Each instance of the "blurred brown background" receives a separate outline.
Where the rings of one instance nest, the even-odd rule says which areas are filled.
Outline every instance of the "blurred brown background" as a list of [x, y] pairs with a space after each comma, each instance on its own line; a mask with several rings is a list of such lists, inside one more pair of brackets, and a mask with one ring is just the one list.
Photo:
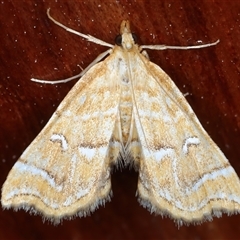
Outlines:
[[[10, 169], [24, 150], [41, 130], [64, 97], [74, 84], [74, 81], [66, 84], [50, 85], [37, 84], [30, 81], [31, 77], [53, 80], [73, 76], [79, 72], [79, 65], [84, 68], [99, 54], [107, 48], [89, 42], [60, 28], [47, 18], [46, 11], [50, 6], [52, 16], [66, 25], [83, 33], [90, 34], [114, 45], [114, 38], [119, 32], [120, 22], [124, 19], [129, 19], [133, 30], [139, 37], [141, 44], [194, 45], [222, 40], [216, 47], [185, 51], [176, 50], [156, 51], [148, 51], [151, 60], [162, 67], [170, 76], [183, 93], [189, 92], [187, 99], [204, 127], [228, 158], [238, 174], [240, 176], [240, 107], [239, 76], [240, 66], [239, 61], [240, 43], [240, 1], [212, 0], [193, 0], [107, 1], [79, 1], [73, 0], [69, 1], [31, 0], [33, 1], [1, 0], [0, 5], [0, 163], [1, 174], [0, 185], [4, 182]], [[56, 227], [47, 222], [43, 223], [41, 217], [30, 215], [23, 211], [17, 212], [0, 210], [0, 239], [237, 239], [240, 235], [240, 215], [226, 216], [198, 226], [182, 227], [178, 230], [172, 220], [152, 215], [146, 210], [140, 207], [135, 196], [137, 180], [137, 173], [126, 169], [122, 171], [114, 171], [112, 179], [114, 195], [110, 203], [96, 211], [89, 217], [67, 221]]]

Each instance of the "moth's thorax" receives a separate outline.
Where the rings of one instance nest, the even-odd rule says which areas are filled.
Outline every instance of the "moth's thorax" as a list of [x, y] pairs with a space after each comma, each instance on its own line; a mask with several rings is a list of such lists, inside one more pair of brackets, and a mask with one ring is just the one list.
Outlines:
[[133, 47], [135, 44], [131, 33], [123, 33], [122, 36], [122, 46], [124, 50], [129, 50], [133, 49]]

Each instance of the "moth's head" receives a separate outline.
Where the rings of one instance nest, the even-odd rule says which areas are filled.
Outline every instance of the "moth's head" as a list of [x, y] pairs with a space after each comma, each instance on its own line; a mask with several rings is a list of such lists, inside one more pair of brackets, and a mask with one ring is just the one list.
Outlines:
[[135, 34], [133, 33], [131, 33], [130, 26], [130, 24], [128, 20], [123, 20], [120, 26], [120, 35], [119, 35], [115, 38], [115, 42], [118, 46], [122, 46], [123, 48], [127, 50], [131, 50], [136, 43], [137, 38]]

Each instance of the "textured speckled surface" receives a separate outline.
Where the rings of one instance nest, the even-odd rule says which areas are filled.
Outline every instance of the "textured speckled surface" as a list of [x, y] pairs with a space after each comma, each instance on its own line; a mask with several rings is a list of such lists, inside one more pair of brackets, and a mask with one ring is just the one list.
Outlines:
[[[129, 19], [133, 30], [139, 37], [140, 44], [194, 45], [200, 42], [205, 43], [221, 40], [218, 46], [204, 49], [184, 51], [173, 50], [163, 51], [148, 51], [151, 60], [162, 67], [170, 76], [183, 93], [189, 92], [187, 99], [204, 127], [228, 158], [238, 174], [240, 175], [240, 109], [239, 105], [240, 99], [239, 75], [240, 69], [239, 59], [240, 45], [240, 1], [211, 0], [197, 1], [186, 0], [178, 1], [108, 1], [57, 1], [8, 1], [2, 0], [0, 4], [0, 25], [1, 29], [0, 50], [0, 165], [1, 172], [0, 185], [4, 182], [9, 171], [16, 160], [33, 139], [38, 134], [74, 83], [55, 85], [44, 85], [31, 82], [29, 78], [34, 77], [52, 80], [71, 76], [79, 72], [78, 64], [84, 68], [99, 54], [107, 48], [86, 42], [79, 37], [65, 31], [52, 23], [46, 16], [46, 9], [50, 7], [52, 16], [66, 25], [83, 33], [90, 34], [114, 44], [114, 38], [118, 34], [120, 22], [124, 19]], [[112, 201], [87, 218], [64, 221], [62, 225], [57, 227], [42, 222], [41, 217], [30, 215], [22, 211], [18, 212], [0, 210], [0, 239], [6, 239], [194, 239], [237, 239], [240, 234], [240, 216], [224, 217], [199, 226], [181, 227], [179, 231], [172, 220], [152, 215], [138, 204], [135, 194], [137, 181], [137, 174], [126, 169], [122, 171], [114, 171], [112, 179], [114, 195]]]

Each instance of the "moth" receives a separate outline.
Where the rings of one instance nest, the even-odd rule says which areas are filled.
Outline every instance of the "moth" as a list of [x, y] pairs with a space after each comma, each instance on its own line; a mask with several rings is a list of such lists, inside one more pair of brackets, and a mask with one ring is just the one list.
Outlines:
[[130, 29], [129, 21], [121, 21], [120, 34], [117, 38], [117, 45], [112, 45], [89, 35], [82, 34], [68, 28], [51, 17], [48, 9], [47, 15], [53, 22], [67, 30], [95, 43], [111, 47], [94, 60], [92, 64], [78, 75], [70, 78], [53, 82], [31, 79], [41, 83], [60, 83], [69, 81], [77, 77], [81, 77], [59, 106], [44, 128], [24, 152], [12, 168], [2, 188], [2, 196], [1, 201], [3, 208], [23, 209], [30, 212], [39, 213], [56, 224], [63, 219], [75, 216], [85, 216], [110, 199], [111, 195], [111, 167], [123, 160], [125, 165], [133, 164], [139, 172], [137, 193], [140, 204], [151, 212], [171, 217], [178, 225], [201, 222], [207, 220], [211, 220], [213, 216], [219, 217], [224, 213], [230, 214], [240, 212], [240, 183], [237, 175], [224, 155], [205, 131], [183, 95], [170, 78], [160, 67], [150, 61], [147, 54], [143, 49], [189, 49], [207, 47], [215, 45], [220, 41], [204, 45], [185, 47], [159, 45], [153, 46], [140, 46], [135, 43], [135, 38]]

